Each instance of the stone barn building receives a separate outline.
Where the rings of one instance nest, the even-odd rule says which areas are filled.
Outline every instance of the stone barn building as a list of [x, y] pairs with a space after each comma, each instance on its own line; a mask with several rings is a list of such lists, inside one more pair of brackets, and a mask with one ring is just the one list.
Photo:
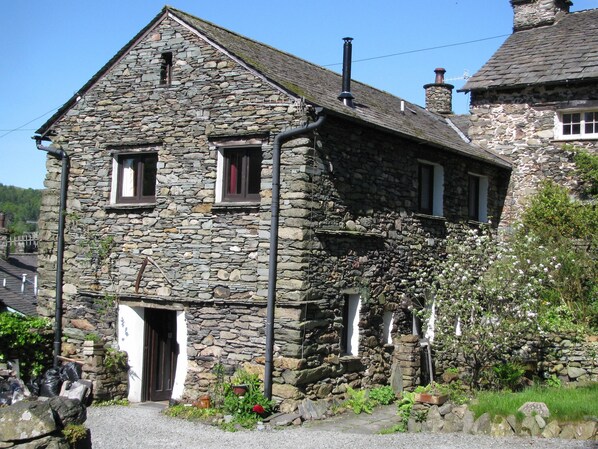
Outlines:
[[577, 186], [571, 148], [583, 148], [595, 153], [598, 149], [598, 9], [594, 9], [570, 13], [571, 0], [510, 0], [514, 11], [513, 33], [483, 67], [469, 79], [463, 89], [471, 93], [471, 124], [469, 135], [473, 143], [509, 159], [514, 165], [503, 217], [503, 225], [511, 224], [517, 219], [529, 196], [536, 192], [541, 181], [548, 178], [573, 189]]
[[[129, 354], [129, 400], [194, 399], [215, 379], [211, 369], [216, 363], [263, 372], [272, 362], [272, 396], [291, 405], [303, 397], [320, 398], [343, 393], [347, 385], [356, 387], [387, 383], [393, 370], [397, 384], [415, 382], [418, 368], [399, 358], [393, 340], [412, 333], [412, 317], [404, 297], [405, 283], [412, 283], [411, 267], [441, 252], [446, 234], [463, 232], [501, 214], [511, 168], [501, 157], [472, 145], [449, 118], [350, 79], [348, 63], [342, 76], [167, 6], [38, 131], [40, 139], [68, 154], [70, 164], [66, 208], [63, 297], [63, 354], [78, 357], [86, 334], [93, 333]], [[56, 255], [60, 162], [50, 156], [40, 227], [40, 313], [54, 315]], [[266, 358], [268, 297], [274, 296], [273, 361]], [[273, 243], [278, 249], [277, 265], [268, 260]], [[441, 76], [430, 88], [446, 87]]]

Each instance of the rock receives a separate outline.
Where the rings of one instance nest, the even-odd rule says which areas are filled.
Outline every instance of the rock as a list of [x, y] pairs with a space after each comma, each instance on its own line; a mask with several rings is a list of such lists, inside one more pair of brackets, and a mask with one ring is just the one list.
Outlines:
[[395, 394], [401, 393], [403, 390], [403, 376], [401, 367], [399, 361], [395, 361], [393, 364], [391, 369], [390, 384]]
[[546, 425], [546, 421], [539, 415], [534, 415], [534, 417], [540, 429], [544, 429]]
[[543, 430], [542, 434], [540, 435], [544, 438], [557, 438], [561, 432], [561, 428], [556, 421], [550, 421]]
[[83, 424], [86, 420], [86, 408], [78, 399], [70, 399], [58, 396], [49, 399], [48, 403], [50, 407], [55, 414], [57, 423], [60, 427], [64, 427], [68, 424]]
[[439, 432], [443, 429], [444, 424], [444, 420], [443, 420], [439, 410], [438, 406], [434, 405], [429, 408], [426, 420], [422, 427], [424, 431]]
[[46, 436], [41, 438], [26, 442], [14, 447], [16, 448], [21, 449], [71, 449], [72, 446], [62, 437], [54, 436]]
[[515, 434], [509, 423], [504, 417], [497, 417], [493, 423], [491, 427], [491, 436], [496, 437], [502, 437], [511, 436]]
[[519, 434], [521, 430], [521, 424], [514, 415], [509, 415], [506, 419], [509, 424], [514, 432], [515, 434]]
[[4, 407], [0, 408], [0, 441], [15, 441], [32, 439], [47, 435], [58, 429], [55, 421], [53, 412], [48, 402], [34, 401], [20, 401], [8, 407]]
[[567, 369], [567, 374], [571, 380], [574, 380], [582, 376], [587, 374], [586, 370], [582, 368], [569, 366]]
[[462, 405], [460, 406], [453, 406], [452, 413], [456, 415], [458, 418], [463, 419], [465, 415], [465, 414], [468, 410], [468, 409], [467, 405]]
[[448, 402], [444, 404], [438, 409], [441, 416], [444, 416], [450, 413], [453, 409], [453, 404], [452, 404], [449, 402]]
[[521, 426], [521, 431], [520, 431], [522, 435], [526, 435], [534, 437], [539, 436], [541, 432], [541, 430], [534, 416], [526, 416], [523, 420]]
[[286, 414], [277, 414], [272, 417], [267, 421], [273, 426], [282, 427], [291, 425], [296, 419], [301, 419], [301, 415], [298, 413], [288, 413]]
[[573, 425], [574, 435], [575, 439], [580, 440], [591, 440], [595, 436], [598, 429], [598, 423], [594, 421], [587, 421], [579, 423]]
[[463, 417], [463, 433], [468, 434], [472, 434], [475, 421], [474, 413], [469, 410], [466, 410]]
[[304, 399], [299, 405], [298, 410], [301, 417], [305, 420], [319, 420], [324, 418], [328, 407], [327, 402], [322, 400], [314, 401], [308, 399]]
[[442, 430], [443, 432], [448, 433], [460, 432], [463, 431], [464, 425], [463, 418], [453, 412], [451, 412], [445, 416], [444, 422], [444, 426]]
[[88, 397], [91, 392], [92, 386], [92, 382], [87, 380], [78, 380], [69, 385], [69, 382], [64, 382], [60, 393], [60, 397], [65, 397], [69, 399], [74, 399], [78, 400], [82, 402]]
[[539, 402], [526, 402], [517, 410], [522, 413], [526, 416], [532, 416], [532, 414], [536, 414], [544, 418], [550, 417], [550, 412], [548, 408], [545, 403]]
[[573, 424], [569, 424], [564, 426], [559, 436], [560, 439], [575, 439], [575, 427]]
[[415, 418], [410, 418], [408, 421], [407, 425], [407, 429], [409, 433], [418, 433], [422, 431], [422, 423], [415, 420]]
[[491, 435], [492, 425], [489, 413], [483, 413], [474, 423], [472, 429], [472, 434]]

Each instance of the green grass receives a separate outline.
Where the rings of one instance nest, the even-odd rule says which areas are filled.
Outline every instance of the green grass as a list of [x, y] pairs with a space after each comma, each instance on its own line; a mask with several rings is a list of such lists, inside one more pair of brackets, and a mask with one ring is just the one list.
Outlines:
[[575, 421], [582, 420], [586, 417], [598, 417], [598, 382], [587, 386], [576, 388], [563, 388], [533, 387], [517, 393], [505, 392], [483, 392], [478, 395], [476, 401], [469, 406], [477, 417], [487, 412], [493, 417], [498, 415], [503, 416], [516, 415], [518, 408], [526, 402], [545, 402], [551, 414], [550, 419], [555, 419], [559, 421]]

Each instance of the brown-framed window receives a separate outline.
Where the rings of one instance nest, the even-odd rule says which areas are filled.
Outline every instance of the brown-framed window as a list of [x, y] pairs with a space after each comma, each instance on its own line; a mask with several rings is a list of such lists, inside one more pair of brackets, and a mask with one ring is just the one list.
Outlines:
[[171, 85], [172, 80], [172, 76], [173, 56], [172, 52], [166, 52], [161, 55], [160, 81], [160, 85], [164, 85], [167, 86]]
[[124, 154], [116, 156], [117, 164], [117, 178], [116, 203], [144, 203], [155, 202], [157, 168], [158, 154], [154, 152], [148, 153]]
[[261, 148], [257, 147], [251, 147], [249, 148], [228, 148], [223, 151], [224, 166], [223, 193], [222, 197], [223, 201], [237, 202], [248, 201], [259, 201], [260, 197], [261, 171], [262, 159]]
[[418, 183], [419, 201], [418, 208], [420, 213], [432, 215], [434, 210], [434, 165], [421, 163], [419, 165]]
[[468, 213], [469, 219], [474, 220], [480, 220], [480, 177], [473, 175], [469, 175], [469, 184], [468, 207]]

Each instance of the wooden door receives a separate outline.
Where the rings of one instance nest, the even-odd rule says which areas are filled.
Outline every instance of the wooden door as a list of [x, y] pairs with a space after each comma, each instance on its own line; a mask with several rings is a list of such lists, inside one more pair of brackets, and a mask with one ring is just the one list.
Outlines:
[[145, 358], [144, 383], [145, 401], [163, 401], [171, 398], [175, 376], [178, 351], [178, 345], [176, 341], [176, 312], [162, 309], [152, 309], [146, 308], [145, 313]]

